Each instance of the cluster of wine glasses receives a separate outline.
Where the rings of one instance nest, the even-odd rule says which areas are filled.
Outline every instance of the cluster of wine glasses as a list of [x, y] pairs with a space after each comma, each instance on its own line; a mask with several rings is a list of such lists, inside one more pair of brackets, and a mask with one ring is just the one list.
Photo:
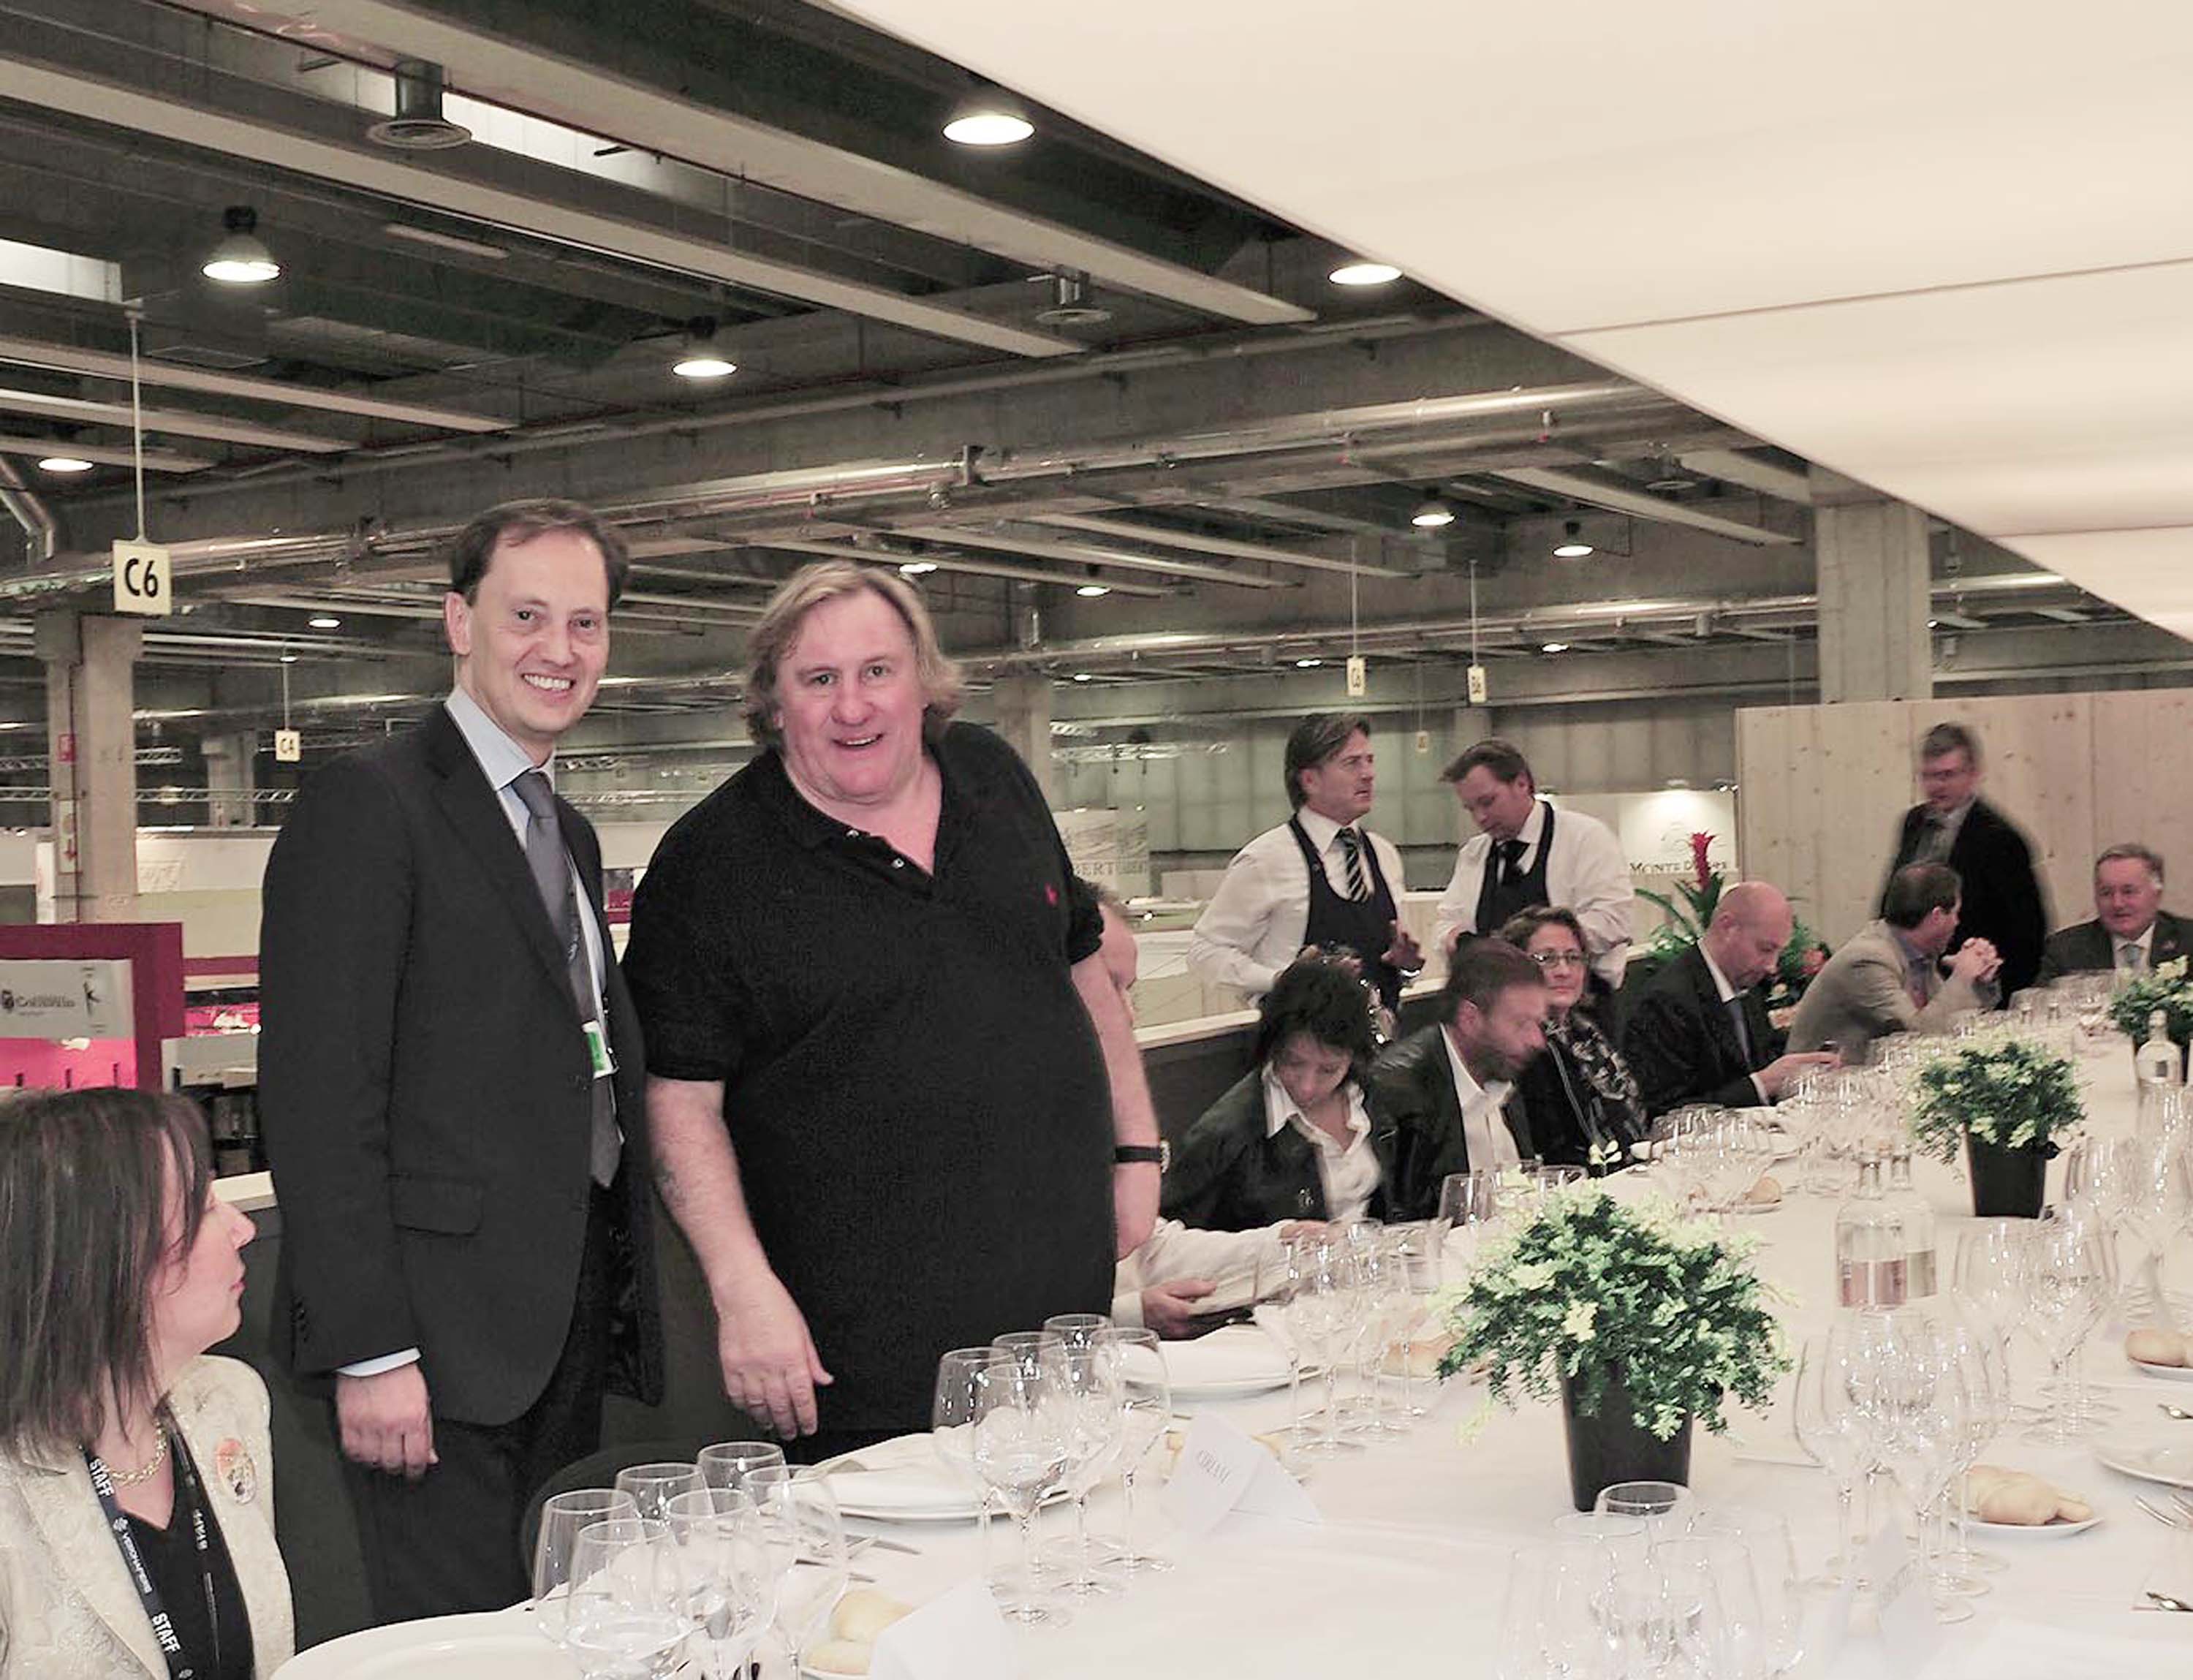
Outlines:
[[544, 1503], [533, 1563], [534, 1611], [539, 1629], [569, 1654], [588, 1680], [662, 1680], [684, 1666], [711, 1680], [732, 1680], [772, 1632], [794, 1665], [827, 1625], [849, 1578], [848, 1545], [834, 1496], [820, 1471], [787, 1465], [782, 1448], [766, 1442], [735, 1442], [708, 1447], [696, 1461], [638, 1464], [620, 1471], [614, 1488], [555, 1494]]
[[1497, 1670], [1502, 1680], [1762, 1680], [1794, 1670], [1802, 1655], [1802, 1597], [1789, 1528], [1778, 1515], [1743, 1505], [1701, 1506], [1680, 1484], [1652, 1482], [1615, 1484], [1600, 1492], [1594, 1511], [1558, 1517], [1550, 1540], [1518, 1551], [1512, 1561], [1499, 1633]]
[[1679, 1203], [1711, 1213], [1726, 1213], [1738, 1208], [1772, 1163], [1780, 1138], [1758, 1110], [1732, 1109], [1712, 1104], [1691, 1104], [1672, 1109], [1655, 1126], [1655, 1154], [1669, 1194]]
[[[1434, 1326], [1430, 1299], [1444, 1281], [1444, 1239], [1454, 1219], [1444, 1211], [1441, 1219], [1389, 1224], [1366, 1218], [1299, 1236], [1286, 1245], [1284, 1282], [1274, 1316], [1290, 1360], [1292, 1422], [1286, 1436], [1295, 1450], [1310, 1456], [1339, 1455], [1360, 1450], [1369, 1442], [1399, 1437], [1430, 1408], [1421, 1385], [1429, 1379], [1411, 1354]], [[1452, 1180], [1463, 1218], [1477, 1225], [1491, 1217], [1495, 1198], [1489, 1187], [1459, 1185], [1477, 1175], [1455, 1175]], [[1302, 1380], [1309, 1373], [1322, 1375], [1323, 1404], [1307, 1416], [1303, 1408]], [[1469, 1199], [1481, 1195], [1482, 1217]]]
[[[2007, 1349], [1994, 1322], [1978, 1307], [1932, 1312], [1910, 1308], [1849, 1313], [1803, 1345], [1797, 1372], [1794, 1416], [1798, 1439], [1830, 1474], [1838, 1498], [1838, 1551], [1826, 1566], [1825, 1579], [1838, 1584], [1858, 1580], [1858, 1536], [1887, 1517], [1887, 1510], [1870, 1510], [1862, 1528], [1852, 1520], [1857, 1496], [1864, 1490], [1869, 1505], [1900, 1495], [1919, 1539], [1919, 1567], [1938, 1620], [1961, 1620], [1973, 1614], [1969, 1599], [1990, 1590], [1982, 1574], [1999, 1564], [1966, 1545], [1963, 1477], [2012, 1416]], [[1978, 1267], [1979, 1250], [1968, 1250], [1961, 1258]]]
[[[993, 1505], [1014, 1520], [1019, 1537], [1017, 1568], [993, 1584], [1005, 1614], [1023, 1624], [1055, 1626], [1070, 1620], [1072, 1602], [1117, 1595], [1133, 1574], [1170, 1568], [1168, 1560], [1141, 1552], [1135, 1545], [1135, 1480], [1171, 1416], [1165, 1362], [1154, 1332], [1114, 1325], [1101, 1314], [1072, 1314], [1048, 1319], [1041, 1329], [1002, 1335], [987, 1346], [952, 1350], [939, 1362], [932, 1415], [932, 1439], [940, 1459], [972, 1488], [986, 1521]], [[1093, 1535], [1088, 1525], [1088, 1498], [1114, 1474], [1124, 1483], [1125, 1534], [1117, 1540]], [[1034, 1540], [1034, 1516], [1044, 1502], [1062, 1497], [1072, 1499], [1075, 1516], [1072, 1537], [1039, 1553]]]

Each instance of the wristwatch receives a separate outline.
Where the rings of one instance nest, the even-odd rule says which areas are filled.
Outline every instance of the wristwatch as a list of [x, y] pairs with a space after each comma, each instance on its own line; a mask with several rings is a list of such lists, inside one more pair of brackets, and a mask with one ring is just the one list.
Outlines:
[[1161, 1173], [1169, 1169], [1171, 1153], [1170, 1141], [1164, 1141], [1155, 1145], [1140, 1145], [1126, 1144], [1116, 1145], [1114, 1150], [1114, 1164], [1130, 1164], [1148, 1163], [1158, 1166]]

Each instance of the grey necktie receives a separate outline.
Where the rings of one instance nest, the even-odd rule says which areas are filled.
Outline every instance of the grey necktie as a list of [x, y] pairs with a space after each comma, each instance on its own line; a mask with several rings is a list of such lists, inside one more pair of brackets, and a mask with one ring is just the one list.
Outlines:
[[1343, 848], [1348, 897], [1352, 901], [1361, 901], [1369, 898], [1369, 889], [1363, 861], [1361, 840], [1352, 827], [1343, 827], [1337, 831], [1337, 838]]
[[[527, 860], [555, 937], [564, 955], [567, 976], [581, 1023], [598, 1019], [601, 1013], [585, 944], [576, 918], [572, 868], [563, 842], [553, 791], [540, 771], [526, 771], [512, 783], [529, 814], [524, 846]], [[614, 1113], [613, 1081], [606, 1077], [591, 1079], [593, 1111], [589, 1156], [590, 1173], [596, 1183], [606, 1188], [614, 1179], [621, 1149]]]
[[1741, 1054], [1747, 1070], [1755, 1069], [1754, 1053], [1744, 1012], [1743, 997], [1739, 995], [1727, 1000], [1726, 1006], [1732, 1021]]
[[2125, 941], [2119, 946], [2117, 953], [2117, 966], [2121, 971], [2137, 975], [2144, 972], [2140, 947], [2137, 941]]

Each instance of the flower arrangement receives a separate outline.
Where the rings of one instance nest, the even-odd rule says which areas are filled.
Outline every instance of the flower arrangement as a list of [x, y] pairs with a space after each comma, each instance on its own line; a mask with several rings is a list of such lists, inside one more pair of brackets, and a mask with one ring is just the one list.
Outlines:
[[1912, 1094], [1912, 1133], [1918, 1149], [1943, 1160], [1952, 1160], [1967, 1133], [2000, 1149], [2041, 1148], [2048, 1155], [2058, 1152], [2053, 1135], [2076, 1125], [2085, 1117], [2070, 1059], [2031, 1040], [2004, 1033], [1955, 1041], [1919, 1066]]
[[[1693, 878], [1676, 883], [1681, 902], [1651, 889], [1639, 887], [1636, 893], [1660, 908], [1668, 917], [1649, 940], [1645, 955], [1657, 964], [1673, 960], [1697, 943], [1709, 924], [1725, 886], [1725, 876], [1709, 863], [1709, 848], [1716, 835], [1699, 830], [1690, 834]], [[1791, 937], [1778, 961], [1773, 994], [1769, 1000], [1770, 1008], [1793, 1005], [1801, 996], [1829, 955], [1825, 945], [1801, 919], [1795, 920]]]
[[2125, 980], [2112, 995], [2109, 1006], [2111, 1023], [2137, 1043], [2144, 1040], [2150, 1015], [2157, 1009], [2164, 1011], [2170, 1040], [2182, 1047], [2193, 1041], [2193, 984], [2188, 982], [2188, 960], [2182, 956], [2158, 965], [2151, 972]]
[[1634, 1424], [1664, 1442], [1675, 1436], [1687, 1417], [1700, 1417], [1715, 1433], [1726, 1431], [1719, 1402], [1729, 1393], [1755, 1410], [1767, 1407], [1777, 1376], [1790, 1368], [1775, 1320], [1766, 1306], [1770, 1293], [1751, 1264], [1756, 1239], [1726, 1236], [1709, 1221], [1686, 1218], [1662, 1200], [1623, 1206], [1594, 1186], [1549, 1191], [1526, 1224], [1489, 1237], [1466, 1282], [1446, 1293], [1439, 1304], [1455, 1343], [1440, 1363], [1442, 1378], [1484, 1362], [1487, 1369], [1488, 1398], [1469, 1427], [1481, 1428], [1497, 1403], [1513, 1407], [1516, 1388], [1539, 1400], [1552, 1399], [1560, 1379], [1571, 1382], [1581, 1415], [1597, 1416], [1612, 1376], [1618, 1376], [1631, 1397]]

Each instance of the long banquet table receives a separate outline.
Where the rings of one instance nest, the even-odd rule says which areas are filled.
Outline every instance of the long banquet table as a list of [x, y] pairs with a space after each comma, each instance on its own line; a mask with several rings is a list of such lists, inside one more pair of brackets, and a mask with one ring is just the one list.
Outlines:
[[[1070, 1626], [1020, 1636], [1025, 1671], [1031, 1680], [1240, 1675], [1490, 1675], [1509, 1557], [1569, 1507], [1559, 1408], [1528, 1402], [1463, 1445], [1457, 1427], [1483, 1398], [1479, 1385], [1455, 1383], [1408, 1437], [1315, 1463], [1305, 1483], [1326, 1518], [1315, 1528], [1236, 1517], [1215, 1535], [1191, 1542], [1167, 1534], [1153, 1498], [1138, 1498], [1141, 1536], [1177, 1560], [1172, 1573], [1137, 1578], [1125, 1597], [1075, 1604]], [[2160, 1489], [2099, 1465], [2087, 1444], [2049, 1448], [2024, 1441], [2014, 1424], [1983, 1455], [1985, 1461], [2033, 1471], [2090, 1499], [2104, 1521], [2076, 1536], [2037, 1533], [1984, 1541], [2007, 1564], [1969, 1621], [1948, 1626], [1927, 1675], [2162, 1675], [2193, 1660], [2193, 1619], [2131, 1609], [2143, 1584], [2193, 1599], [2193, 1538], [2167, 1563], [2173, 1537], [2133, 1506], [2134, 1494]], [[1824, 1472], [1803, 1464], [1789, 1426], [1786, 1379], [1768, 1415], [1731, 1409], [1732, 1437], [1698, 1433], [1692, 1480], [1701, 1503], [1756, 1503], [1787, 1516], [1804, 1572], [1814, 1572], [1833, 1547], [1834, 1499]], [[1793, 1339], [1829, 1318], [1835, 1201], [1792, 1194], [1778, 1207], [1738, 1222], [1763, 1240], [1761, 1270], [1796, 1299], [1783, 1313]], [[862, 1562], [885, 1589], [917, 1603], [969, 1577], [981, 1563], [972, 1525], [856, 1525], [919, 1546], [917, 1557], [869, 1550]], [[2142, 1376], [2121, 1357], [2122, 1325], [2104, 1325], [2085, 1345], [2089, 1378], [2122, 1408], [2118, 1424], [2193, 1431], [2193, 1423], [2169, 1423], [2154, 1402], [2193, 1403], [2193, 1385]], [[1830, 1595], [1810, 1593], [1805, 1674], [1893, 1675], [1864, 1607], [1834, 1662], [1818, 1648]], [[1944, 1283], [1970, 1205], [1959, 1173], [1922, 1160], [1916, 1183], [1935, 1207]], [[2085, 1064], [2095, 1125], [2130, 1125], [2129, 1057], [2121, 1054]], [[1285, 1426], [1289, 1398], [1285, 1391], [1215, 1403], [1251, 1433]], [[2030, 1400], [2041, 1374], [2033, 1349], [2018, 1339], [2018, 1397]], [[1108, 1488], [1094, 1503], [1099, 1528], [1117, 1528], [1118, 1493]], [[1622, 1175], [1623, 1194], [1646, 1188], [1647, 1173]], [[993, 1540], [1002, 1560], [1012, 1537], [1001, 1523]], [[2172, 1276], [2179, 1279], [2190, 1257], [2173, 1254]]]

